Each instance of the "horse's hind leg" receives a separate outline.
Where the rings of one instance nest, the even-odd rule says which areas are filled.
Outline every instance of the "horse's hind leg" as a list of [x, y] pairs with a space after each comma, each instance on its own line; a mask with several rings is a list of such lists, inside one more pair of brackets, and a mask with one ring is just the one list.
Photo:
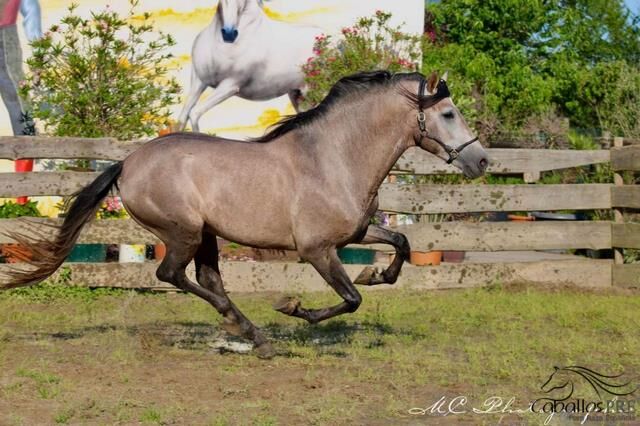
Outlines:
[[300, 106], [301, 100], [302, 102], [303, 96], [302, 91], [299, 89], [294, 89], [290, 91], [289, 90], [288, 95], [291, 103], [297, 114], [301, 111]]
[[[203, 287], [192, 282], [186, 275], [186, 267], [193, 257], [200, 245], [200, 235], [199, 234], [184, 236], [180, 240], [166, 241], [167, 247], [167, 253], [156, 273], [157, 277], [162, 281], [170, 283], [183, 290], [196, 295], [205, 300], [215, 307], [223, 316], [227, 317], [237, 310], [231, 303], [226, 295], [217, 294], [209, 288]], [[273, 351], [269, 343], [260, 335], [251, 334], [247, 333], [246, 336], [253, 339], [257, 346], [258, 356], [273, 356]], [[240, 321], [241, 327], [244, 322]], [[186, 244], [185, 241], [191, 241]], [[247, 322], [246, 318], [242, 317]]]
[[396, 282], [402, 266], [404, 262], [408, 260], [410, 255], [410, 246], [406, 237], [400, 233], [391, 231], [376, 225], [369, 225], [365, 236], [360, 243], [365, 244], [382, 243], [394, 246], [396, 253], [394, 260], [386, 270], [379, 272], [373, 267], [366, 267], [353, 282], [362, 285], [392, 284]]
[[202, 238], [202, 242], [198, 248], [195, 255], [196, 277], [200, 285], [225, 300], [229, 308], [225, 312], [219, 311], [223, 316], [223, 328], [230, 333], [235, 335], [239, 335], [251, 340], [255, 343], [258, 356], [262, 358], [270, 358], [274, 356], [275, 352], [271, 345], [258, 329], [244, 315], [233, 303], [229, 298], [224, 289], [218, 263], [218, 248], [215, 235], [204, 232]]

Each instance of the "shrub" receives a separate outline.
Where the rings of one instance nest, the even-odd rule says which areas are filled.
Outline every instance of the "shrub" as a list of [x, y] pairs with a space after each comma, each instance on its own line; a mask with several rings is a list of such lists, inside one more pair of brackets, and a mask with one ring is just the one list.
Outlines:
[[406, 33], [401, 31], [401, 26], [393, 27], [388, 23], [392, 14], [381, 11], [377, 11], [372, 17], [364, 17], [359, 19], [354, 26], [343, 28], [341, 36], [335, 42], [331, 36], [321, 35], [316, 37], [314, 49], [314, 56], [309, 58], [303, 69], [308, 88], [302, 106], [306, 108], [315, 106], [325, 97], [329, 90], [340, 78], [357, 72], [384, 69], [394, 72], [416, 71], [420, 64], [422, 37]]
[[34, 217], [42, 217], [42, 216], [38, 209], [37, 202], [29, 201], [24, 204], [20, 204], [10, 201], [8, 201], [1, 205], [0, 206], [0, 218], [16, 218], [25, 216]]
[[177, 102], [177, 96], [180, 90], [176, 80], [168, 76], [167, 60], [173, 56], [164, 50], [176, 43], [171, 36], [161, 32], [155, 33], [153, 26], [149, 21], [151, 14], [145, 13], [139, 19], [134, 14], [139, 0], [130, 0], [131, 9], [128, 17], [123, 18], [109, 9], [92, 13], [89, 20], [76, 15], [77, 4], [72, 4], [68, 9], [68, 14], [61, 20], [61, 24], [52, 26], [41, 39], [32, 42], [33, 55], [27, 60], [29, 71], [20, 92], [32, 104], [34, 117], [44, 122], [46, 131], [58, 136], [113, 137], [126, 140], [147, 135], [153, 135], [166, 126], [169, 115], [168, 107]]
[[603, 63], [596, 67], [593, 78], [590, 82], [594, 85], [600, 84], [604, 91], [599, 102], [594, 102], [594, 107], [598, 117], [601, 128], [614, 134], [631, 138], [640, 138], [640, 68], [621, 61], [608, 63]]

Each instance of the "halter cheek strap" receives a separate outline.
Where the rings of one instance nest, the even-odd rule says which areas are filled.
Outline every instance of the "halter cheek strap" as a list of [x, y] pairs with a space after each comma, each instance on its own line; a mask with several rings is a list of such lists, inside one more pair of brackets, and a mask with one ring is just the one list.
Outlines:
[[446, 161], [447, 164], [451, 164], [459, 156], [463, 149], [475, 142], [478, 141], [478, 136], [462, 144], [455, 148], [445, 143], [441, 140], [434, 136], [429, 134], [426, 127], [426, 117], [424, 111], [424, 109], [431, 107], [440, 101], [445, 98], [450, 97], [450, 93], [444, 80], [440, 80], [438, 83], [436, 93], [430, 96], [426, 97], [425, 92], [427, 82], [425, 79], [421, 79], [418, 93], [420, 98], [427, 100], [422, 102], [421, 101], [418, 111], [417, 121], [421, 135], [421, 139], [426, 138], [433, 140], [447, 153], [449, 157]]

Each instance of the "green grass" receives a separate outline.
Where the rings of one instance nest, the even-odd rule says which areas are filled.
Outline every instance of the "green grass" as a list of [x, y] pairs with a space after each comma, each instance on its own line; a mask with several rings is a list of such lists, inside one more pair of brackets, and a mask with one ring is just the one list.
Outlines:
[[[573, 289], [552, 290], [492, 288], [434, 292], [390, 291], [366, 291], [363, 304], [357, 313], [312, 326], [272, 311], [269, 305], [282, 295], [232, 295], [238, 306], [272, 338], [280, 356], [263, 362], [250, 355], [214, 354], [208, 345], [219, 336], [219, 316], [206, 303], [186, 294], [158, 294], [129, 291], [100, 291], [50, 285], [0, 294], [0, 413], [28, 424], [46, 412], [50, 423], [84, 423], [140, 422], [146, 424], [227, 424], [270, 425], [299, 423], [324, 424], [377, 424], [448, 420], [408, 416], [410, 407], [425, 407], [443, 396], [464, 395], [478, 405], [489, 396], [515, 397], [517, 408], [540, 396], [540, 387], [556, 366], [579, 364], [606, 373], [626, 372], [624, 376], [637, 382], [640, 365], [640, 297], [639, 293], [589, 292]], [[302, 294], [303, 303], [308, 307], [328, 306], [339, 301], [334, 294]], [[507, 417], [512, 421], [541, 424], [539, 414]], [[465, 417], [468, 422], [494, 424], [500, 417]]]

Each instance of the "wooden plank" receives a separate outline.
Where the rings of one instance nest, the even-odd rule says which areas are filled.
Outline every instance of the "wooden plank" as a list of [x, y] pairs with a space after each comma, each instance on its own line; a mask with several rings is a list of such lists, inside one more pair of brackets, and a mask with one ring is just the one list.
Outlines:
[[110, 138], [96, 138], [42, 137], [12, 136], [1, 136], [0, 141], [0, 158], [12, 160], [25, 158], [76, 159], [122, 160], [147, 141], [123, 142]]
[[611, 187], [611, 205], [615, 207], [636, 209], [640, 209], [640, 186], [634, 185], [627, 185], [625, 186]]
[[611, 166], [614, 171], [640, 171], [640, 145], [631, 145], [631, 146], [611, 148]]
[[405, 234], [408, 238], [413, 250], [423, 251], [436, 250], [483, 251], [532, 250], [573, 249], [585, 248], [594, 249], [611, 248], [611, 222], [596, 222], [540, 221], [538, 222], [492, 222], [474, 223], [462, 222], [422, 223], [395, 227], [394, 230]]
[[619, 224], [612, 224], [612, 247], [623, 248], [640, 248], [640, 224], [632, 223], [621, 223]]
[[[569, 260], [565, 261], [553, 261], [488, 264], [445, 264], [429, 267], [404, 266], [398, 282], [392, 286], [359, 287], [363, 292], [401, 288], [418, 289], [437, 289], [479, 287], [497, 283], [505, 285], [539, 285], [543, 286], [568, 285], [583, 287], [610, 287], [612, 278], [612, 262], [600, 260]], [[273, 262], [265, 263], [237, 262], [221, 262], [221, 268], [226, 290], [233, 292], [269, 292], [274, 291], [292, 294], [313, 291], [322, 291], [331, 290], [310, 264]], [[73, 283], [95, 287], [139, 288], [168, 288], [166, 284], [158, 282], [155, 277], [156, 262], [122, 264], [114, 263], [92, 264], [73, 263], [64, 265], [70, 268]], [[352, 280], [361, 272], [363, 265], [344, 265]], [[193, 265], [189, 265], [188, 274], [193, 280]], [[0, 265], [0, 274], [8, 269], [9, 265]]]
[[491, 211], [534, 211], [559, 210], [610, 209], [611, 205], [611, 184], [526, 185], [445, 185], [383, 184], [379, 192], [379, 208], [386, 211], [411, 214], [480, 212]]
[[40, 172], [18, 173], [0, 173], [0, 197], [7, 198], [25, 195], [32, 196], [63, 196], [70, 195], [81, 189], [93, 181], [101, 173], [95, 172], [76, 172], [66, 171], [64, 172]]
[[[562, 222], [543, 221], [539, 222], [496, 222], [472, 223], [462, 222], [422, 223], [393, 227], [396, 231], [404, 233], [409, 238], [412, 248], [419, 251], [440, 250], [481, 251], [570, 249], [584, 248], [599, 249], [612, 247], [611, 224], [607, 222]], [[123, 244], [155, 244], [159, 242], [155, 236], [130, 219], [115, 220], [94, 220], [81, 233], [78, 243]], [[0, 219], [0, 244], [13, 242], [4, 233], [8, 231], [24, 233], [31, 236], [34, 230], [44, 236], [53, 236], [54, 229], [46, 225], [61, 224], [61, 219]], [[614, 247], [635, 247], [628, 244], [640, 244], [640, 224], [628, 224], [617, 228], [616, 235], [620, 244]], [[371, 247], [384, 250], [391, 250], [391, 246], [377, 245]]]
[[[105, 219], [103, 220], [95, 220], [83, 229], [78, 242], [79, 243], [122, 244], [155, 244], [160, 241], [152, 234], [144, 229], [131, 219]], [[19, 232], [28, 235], [34, 235], [34, 231], [45, 237], [53, 237], [55, 229], [48, 225], [58, 225], [63, 221], [59, 219], [21, 218], [19, 219], [0, 219], [0, 244], [13, 242], [11, 239], [4, 235], [7, 231], [12, 232]]]
[[640, 264], [623, 264], [619, 265], [613, 265], [612, 276], [613, 286], [617, 287], [632, 288], [640, 288]]
[[[538, 185], [423, 185], [383, 184], [380, 190], [380, 209], [389, 211], [410, 214], [500, 211], [607, 209], [611, 207], [610, 184]], [[0, 173], [0, 197], [69, 195], [79, 190], [94, 180], [100, 173], [68, 172], [34, 172], [30, 173]], [[639, 188], [620, 188], [620, 190], [636, 190], [629, 195], [619, 194], [619, 201], [627, 203], [619, 207], [629, 207], [640, 206], [640, 200], [637, 196]]]
[[[495, 149], [487, 149], [490, 162], [487, 172], [495, 174], [508, 174], [531, 173], [575, 167], [608, 162], [610, 158], [609, 150], [589, 150], [585, 151], [569, 150], [523, 149]], [[459, 170], [453, 166], [447, 164], [433, 155], [419, 148], [415, 147], [410, 149], [399, 159], [394, 168], [398, 170], [418, 174], [460, 174]]]
[[[0, 158], [12, 160], [23, 158], [88, 159], [113, 160], [121, 160], [148, 141], [124, 142], [109, 138], [30, 137], [24, 136], [1, 136], [0, 141]], [[605, 150], [584, 151], [566, 150], [504, 149], [487, 149], [491, 162], [488, 171], [495, 174], [535, 172], [581, 166], [609, 161], [609, 152]], [[412, 148], [403, 155], [396, 165], [396, 169], [421, 174], [444, 174], [461, 173], [455, 167], [447, 165], [441, 160], [419, 148]]]

